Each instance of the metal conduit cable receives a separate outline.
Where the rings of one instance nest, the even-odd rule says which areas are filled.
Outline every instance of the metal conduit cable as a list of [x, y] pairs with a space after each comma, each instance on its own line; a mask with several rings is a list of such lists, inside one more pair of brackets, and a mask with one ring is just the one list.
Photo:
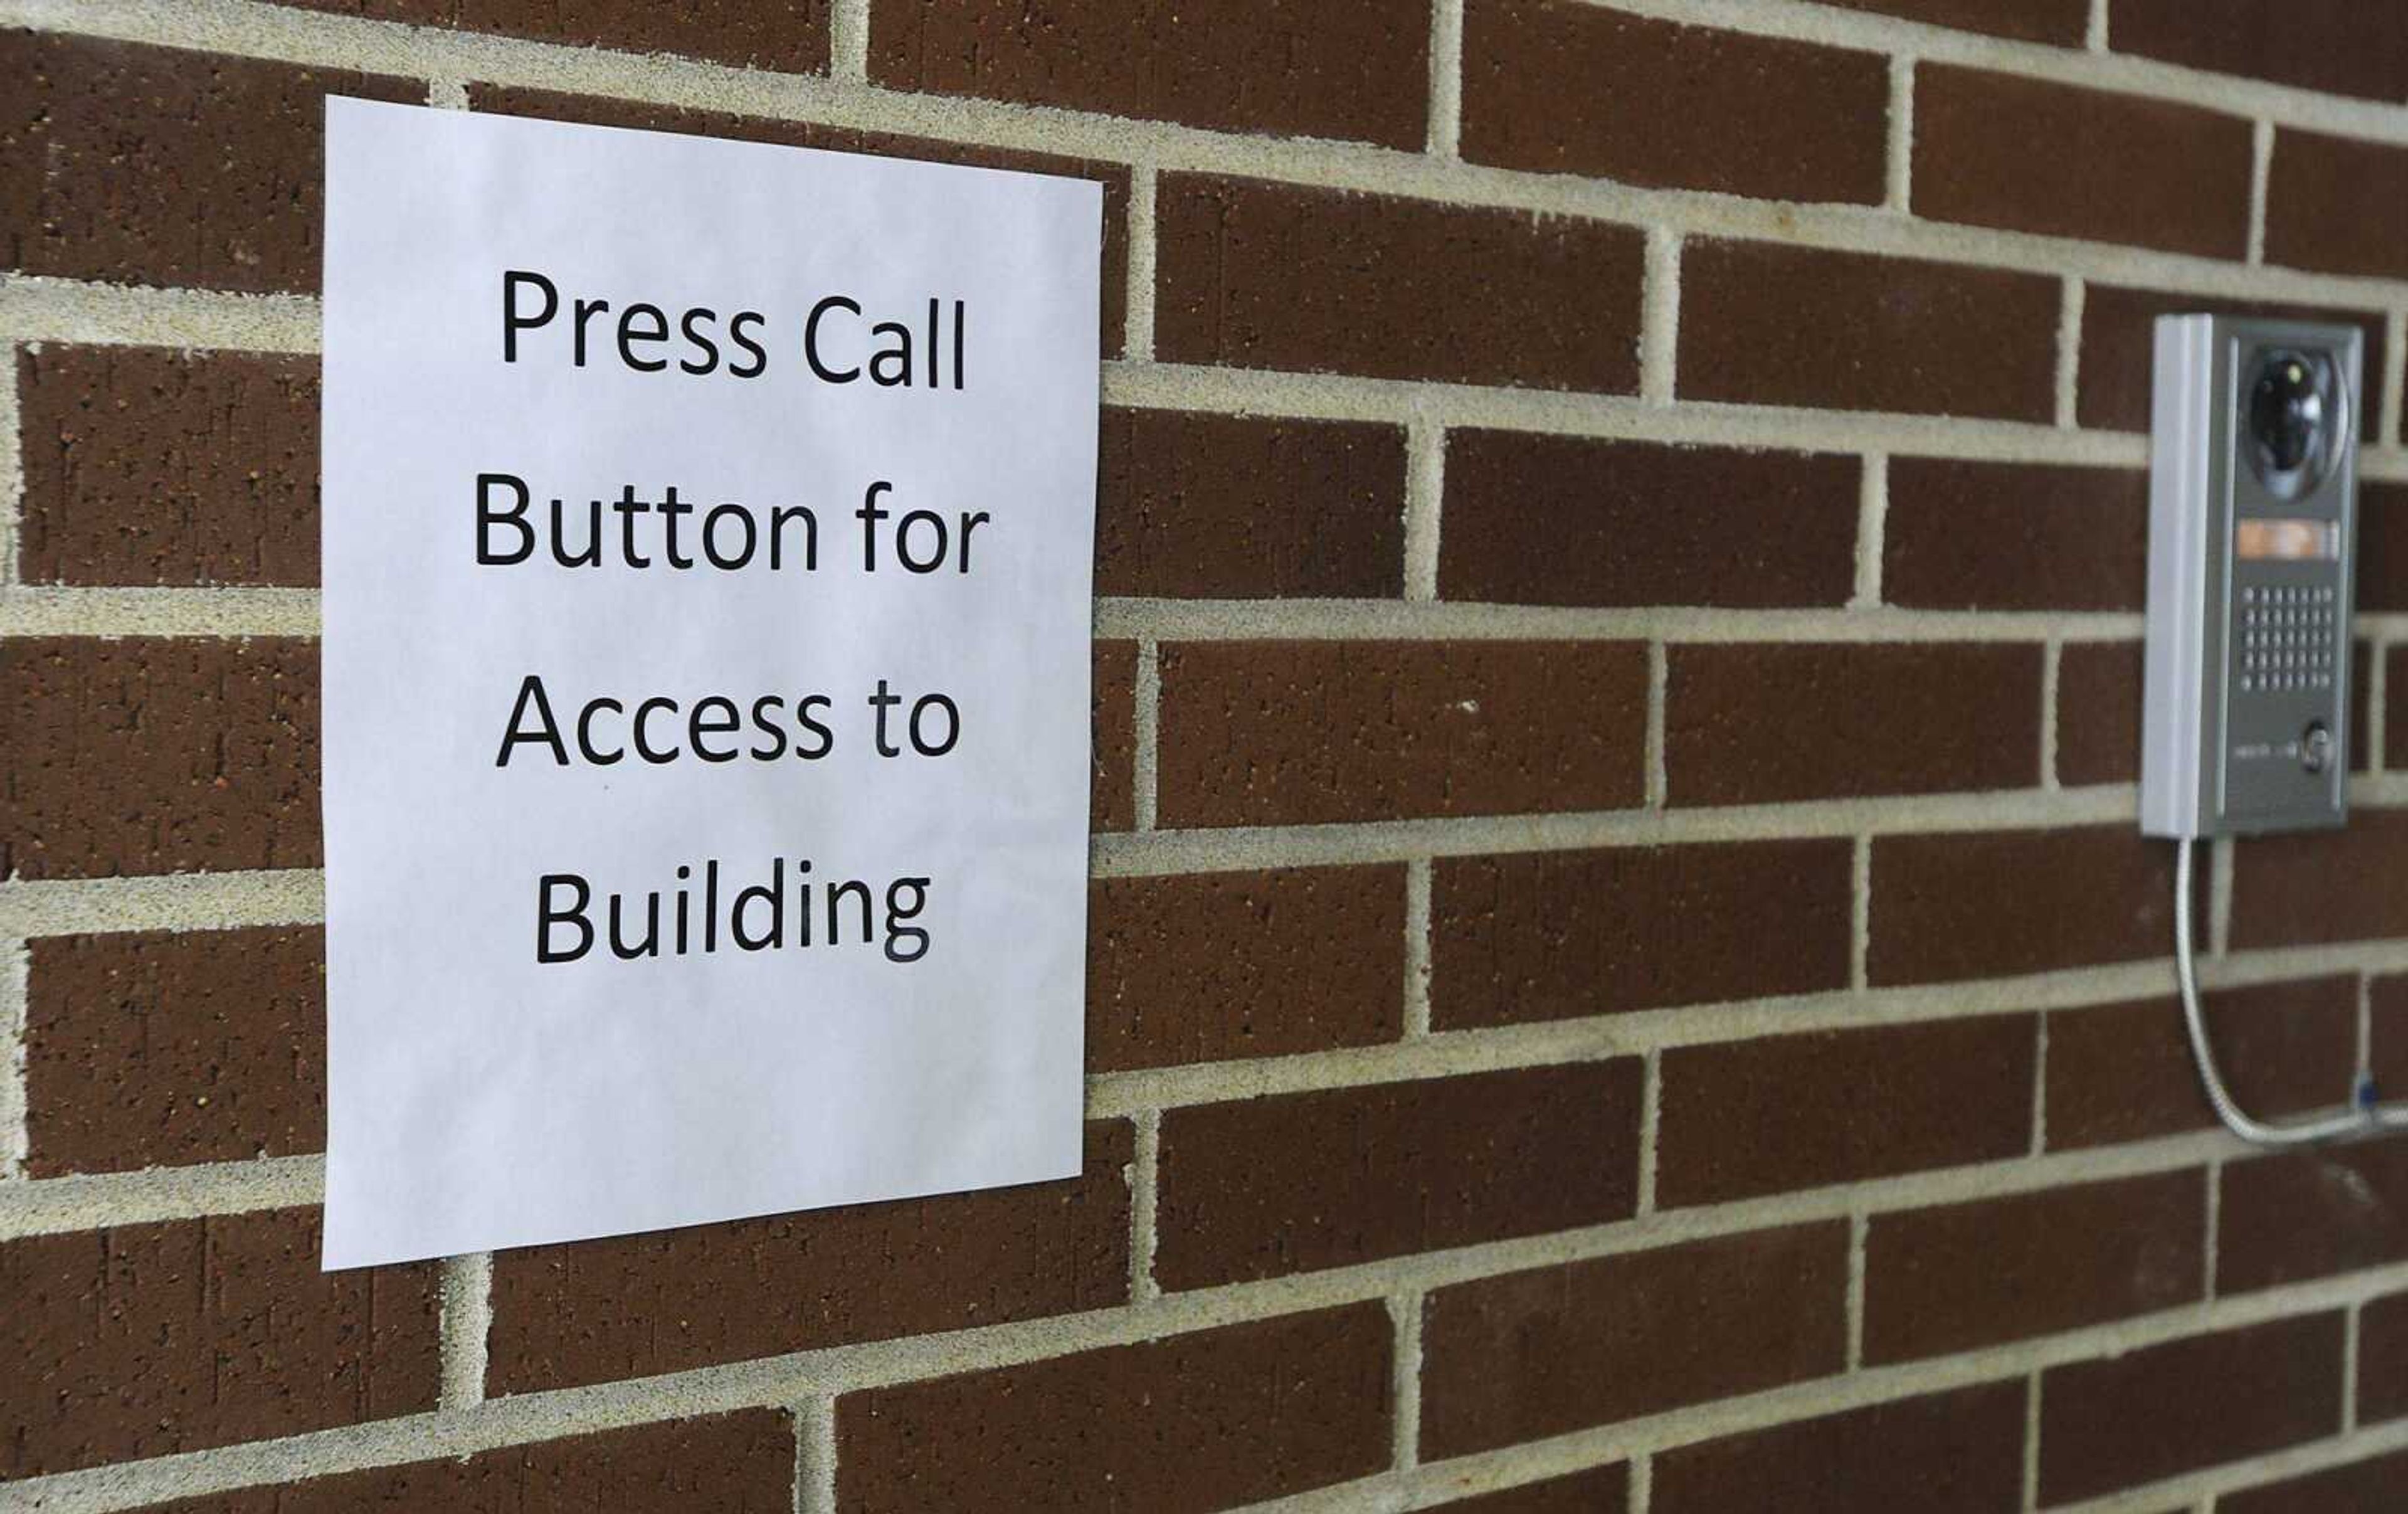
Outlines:
[[2375, 1103], [2371, 1079], [2358, 1082], [2353, 1107], [2344, 1113], [2295, 1121], [2272, 1123], [2256, 1119], [2242, 1109], [2223, 1080], [2207, 1033], [2197, 988], [2192, 934], [2192, 839], [2178, 837], [2174, 885], [2176, 966], [2180, 995], [2193, 1060], [2206, 1096], [2225, 1128], [2244, 1141], [2266, 1146], [2290, 1147], [2408, 1127], [2408, 1103]]

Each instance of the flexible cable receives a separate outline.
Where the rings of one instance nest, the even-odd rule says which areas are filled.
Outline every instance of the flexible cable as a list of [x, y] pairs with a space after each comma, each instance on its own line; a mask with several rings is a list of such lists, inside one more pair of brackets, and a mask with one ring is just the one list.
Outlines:
[[2193, 840], [2178, 837], [2174, 886], [2176, 965], [2179, 991], [2193, 1060], [2206, 1096], [2222, 1124], [2234, 1135], [2256, 1145], [2281, 1147], [2295, 1146], [2408, 1126], [2408, 1104], [2375, 1104], [2362, 1087], [2358, 1104], [2344, 1113], [2302, 1120], [2275, 1123], [2258, 1120], [2242, 1109], [2222, 1078], [2208, 1035], [2197, 987], [2192, 932], [2193, 888], [2192, 884]]

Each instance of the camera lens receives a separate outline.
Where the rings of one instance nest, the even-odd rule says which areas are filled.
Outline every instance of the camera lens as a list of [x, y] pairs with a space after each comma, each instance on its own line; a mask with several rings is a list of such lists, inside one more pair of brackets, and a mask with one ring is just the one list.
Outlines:
[[2331, 452], [2340, 407], [2336, 371], [2329, 356], [2289, 349], [2274, 349], [2259, 357], [2247, 401], [2247, 423], [2252, 440], [2252, 459], [2260, 482], [2280, 497], [2294, 497], [2313, 488], [2321, 479]]

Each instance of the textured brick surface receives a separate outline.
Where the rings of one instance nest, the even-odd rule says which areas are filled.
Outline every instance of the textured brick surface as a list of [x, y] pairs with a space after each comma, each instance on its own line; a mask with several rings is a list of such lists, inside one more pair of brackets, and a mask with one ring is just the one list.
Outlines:
[[2057, 772], [2059, 784], [2068, 786], [2137, 781], [2140, 767], [2144, 675], [2144, 646], [2139, 642], [2065, 642], [2059, 653], [2057, 717]]
[[245, 353], [193, 354], [161, 349], [52, 346], [21, 350], [17, 361], [23, 442], [24, 497], [20, 541], [20, 574], [24, 583], [84, 584], [316, 584], [319, 577], [317, 369], [312, 358]]
[[1058, 0], [1036, 11], [1013, 0], [873, 0], [868, 63], [870, 79], [884, 86], [1163, 120], [1218, 130], [1359, 139], [1416, 151], [1423, 145], [1427, 91], [1427, 30], [1376, 7], [1297, 6], [1276, 0], [1230, 0], [1205, 9], [1157, 0]]
[[2343, 831], [2252, 838], [2235, 847], [2231, 942], [2237, 948], [2343, 942], [2408, 934], [2408, 892], [2396, 886], [2408, 863], [2408, 811], [2359, 808]]
[[1654, 1460], [1651, 1514], [1725, 1514], [1734, 1510], [1776, 1507], [1785, 1514], [1853, 1514], [1868, 1510], [1948, 1510], [1955, 1514], [2010, 1514], [2020, 1508], [2026, 1390], [2020, 1378], [1914, 1398], [1698, 1443], [1658, 1454]]
[[[2373, 742], [2370, 726], [2376, 714], [2372, 709], [2371, 678], [2375, 658], [2372, 643], [2363, 638], [2354, 639], [2350, 645], [2350, 691], [2347, 708], [2349, 761], [2351, 771], [2372, 771], [2376, 767], [2372, 756]], [[2393, 739], [2387, 730], [2383, 741], [2386, 750], [2384, 766], [2392, 766], [2388, 755]], [[2391, 728], [2408, 732], [2408, 721], [2391, 723]]]
[[1882, 411], [2044, 421], [2053, 415], [2058, 285], [2053, 278], [1967, 266], [1762, 243], [1704, 239], [1684, 245], [1676, 385], [1684, 398], [1828, 409]]
[[2386, 1099], [2408, 1091], [2408, 973], [2372, 976], [2367, 986], [2369, 1022], [2369, 1072], [2376, 1078], [2381, 1095]]
[[2203, 1296], [2207, 1187], [2205, 1174], [2190, 1169], [1879, 1216], [1870, 1225], [1866, 1248], [1864, 1352], [1867, 1362], [1886, 1363], [1952, 1353], [2175, 1307]]
[[1156, 356], [1173, 362], [1601, 392], [1635, 391], [1642, 237], [1633, 227], [1221, 178], [1171, 174], [1157, 186]]
[[1435, 1027], [1449, 1030], [1565, 1018], [1683, 1004], [1839, 989], [1848, 981], [1853, 844], [1836, 839], [1624, 848], [1438, 860], [1432, 882], [1431, 1008]]
[[1397, 426], [1110, 408], [1100, 427], [1095, 591], [1100, 595], [1188, 598], [1395, 597], [1402, 591], [1405, 435]]
[[2004, 464], [1899, 457], [1889, 462], [1887, 508], [1883, 527], [1883, 598], [1889, 603], [1919, 609], [2026, 611], [2140, 611], [2146, 602], [2147, 474], [2136, 470]]
[[2284, 1319], [2139, 1349], [2116, 1358], [2052, 1367], [2042, 1375], [2040, 1438], [2040, 1493], [2045, 1503], [2072, 1502], [2213, 1464], [2241, 1460], [2333, 1434], [2341, 1424], [2342, 1317], [2329, 1314]]
[[1963, 644], [1733, 643], [1670, 647], [1664, 718], [1668, 803], [1677, 805], [1766, 803], [1841, 797], [2033, 787], [2039, 784], [2042, 656], [2036, 645], [2005, 643]]
[[1425, 1304], [1421, 1449], [1426, 1458], [1451, 1457], [1829, 1375], [1844, 1366], [1847, 1226], [1837, 1222], [1741, 1234], [1484, 1278], [1434, 1291]]
[[1885, 192], [1888, 69], [1882, 56], [1634, 16], [1568, 0], [1471, 0], [1464, 16], [1461, 148], [1466, 159], [1512, 167], [1769, 198], [1877, 204]]
[[[2383, 737], [2383, 767], [2394, 771], [2408, 770], [2408, 707], [2403, 707], [2401, 718], [2387, 718]], [[2386, 652], [2384, 661], [2386, 696], [2391, 688], [2401, 689], [2408, 698], [2408, 647], [2395, 646]], [[2371, 714], [2364, 693], [2365, 685], [2362, 676], [2354, 681], [2353, 739], [2362, 753]], [[2366, 661], [2366, 643], [2355, 643], [2354, 672]], [[2361, 768], [2367, 766], [2362, 759], [2353, 765]]]
[[1713, 1203], [2014, 1156], [2029, 1147], [2036, 1034], [2032, 1017], [2017, 1015], [1776, 1036], [1752, 1041], [1670, 1048], [1662, 1055], [1656, 1198], [1666, 1207]]
[[1628, 1507], [1629, 1468], [1623, 1463], [1445, 1504], [1448, 1514], [1625, 1514]]
[[553, 0], [293, 0], [312, 8], [421, 26], [437, 26], [639, 53], [665, 53], [742, 66], [791, 72], [825, 72], [828, 64], [830, 7], [826, 0], [695, 0], [668, 7], [647, 0], [581, 0], [571, 5]]
[[319, 269], [322, 171], [322, 101], [327, 94], [423, 103], [425, 85], [409, 80], [13, 30], [0, 34], [0, 255], [18, 272], [117, 282], [252, 291], [315, 290]]
[[2408, 1293], [2395, 1293], [2368, 1303], [2361, 1311], [2358, 1378], [2359, 1417], [2363, 1422], [2393, 1419], [2408, 1413]]
[[1126, 1122], [1098, 1121], [1087, 1126], [1083, 1174], [1076, 1179], [867, 1204], [502, 1252], [494, 1257], [488, 1389], [510, 1394], [638, 1377], [852, 1342], [968, 1328], [1125, 1304], [1128, 1291], [1128, 1191], [1124, 1175], [1134, 1140]]
[[0, 642], [0, 764], [7, 802], [0, 818], [0, 875], [43, 878], [314, 865], [320, 860], [317, 648], [313, 642], [281, 640], [242, 642], [36, 638]]
[[1384, 1466], [1391, 1448], [1390, 1319], [1374, 1302], [1049, 1359], [1017, 1366], [847, 1394], [837, 1401], [838, 1507], [853, 1514], [946, 1509], [1014, 1511], [1039, 1507], [1196, 1514], [1361, 1477]]
[[2076, 46], [2085, 40], [2089, 6], [2088, 0], [1832, 0], [1836, 4], [1853, 9], [1880, 12], [1922, 22], [2026, 40]]
[[2142, 838], [2126, 825], [2077, 829], [1876, 837], [1871, 846], [1872, 905], [1867, 969], [1875, 985], [2008, 975], [2171, 955], [2172, 849], [2163, 842]]
[[2215, 1505], [2218, 1514], [2390, 1514], [2399, 1507], [2402, 1488], [2408, 1488], [2408, 1451], [2397, 1451], [2219, 1496]]
[[1161, 647], [1160, 820], [1165, 827], [1325, 823], [1416, 816], [1615, 809], [1641, 799], [1646, 671], [1644, 647], [1624, 642], [1176, 642]]
[[706, 136], [1092, 180], [1102, 185], [1104, 223], [1099, 271], [1099, 347], [1108, 355], [1124, 350], [1128, 234], [1126, 221], [1131, 175], [1124, 165], [973, 144], [963, 144], [808, 123], [779, 121], [727, 112], [632, 101], [611, 100], [515, 86], [470, 85], [469, 97], [473, 108], [586, 123]]
[[1167, 1289], [1185, 1289], [1377, 1261], [1399, 1255], [1627, 1218], [1636, 1206], [1641, 1074], [1637, 1059], [1619, 1060], [1295, 1094], [1167, 1110], [1161, 1117], [1154, 1277]]
[[1860, 464], [1853, 457], [1565, 438], [1523, 432], [1458, 429], [1447, 438], [1439, 596], [1449, 600], [1566, 606], [1709, 605], [1772, 608], [1842, 605], [1853, 593]]
[[[2046, 1135], [2053, 1150], [2112, 1144], [2209, 1129], [2216, 1121], [2198, 1084], [2179, 1006], [2171, 997], [2048, 1013]], [[2348, 1094], [2356, 1064], [2356, 986], [2345, 976], [2210, 990], [2202, 995], [2202, 1009], [2228, 1086], [2245, 1109], [2260, 1116], [2291, 1115], [2341, 1103]]]
[[2185, 292], [2166, 292], [2094, 283], [2086, 286], [2080, 335], [2077, 416], [2081, 425], [2145, 432], [2150, 428], [2155, 322], [2161, 315], [2200, 313], [2358, 324], [2364, 334], [2365, 425], [2372, 429], [2380, 411], [2380, 384], [2386, 370], [2385, 320], [2379, 312], [2283, 302], [2236, 300]]
[[765, 1408], [609, 1431], [487, 1451], [464, 1458], [426, 1461], [153, 1506], [153, 1514], [345, 1514], [369, 1507], [407, 1509], [433, 1514], [534, 1514], [535, 1510], [609, 1509], [627, 1514], [685, 1514], [705, 1509], [734, 1514], [786, 1514], [794, 1503], [795, 1428], [785, 1413]]
[[437, 1387], [436, 1270], [432, 1263], [321, 1274], [317, 1212], [286, 1210], [0, 1241], [0, 1350], [12, 1367], [0, 1375], [0, 1476], [14, 1478], [332, 1427], [433, 1409]]
[[1092, 756], [1091, 760], [1091, 829], [1099, 832], [1130, 830], [1135, 822], [1135, 690], [1137, 646], [1133, 642], [1096, 642], [1092, 655], [1091, 689]]
[[2230, 1293], [2286, 1284], [2408, 1260], [2408, 1146], [2394, 1140], [2299, 1152], [2228, 1164], [2223, 1171], [2218, 1220], [2218, 1291]]
[[2396, 278], [2408, 274], [2408, 149], [2281, 128], [2276, 134], [2267, 190], [2265, 252], [2268, 262], [2327, 272]]
[[1096, 880], [1089, 888], [1086, 1042], [1089, 1069], [1106, 1071], [1284, 1055], [1393, 1041], [1402, 1032], [1405, 877], [1402, 866], [1383, 865]]
[[2360, 486], [2357, 609], [2368, 613], [2393, 613], [2408, 611], [2408, 483], [2361, 481]]
[[2256, 77], [2298, 87], [2397, 103], [2408, 93], [2408, 10], [2355, 0], [2115, 0], [2109, 35], [2114, 50], [2157, 58], [2196, 68]]
[[295, 927], [175, 933], [120, 933], [37, 939], [30, 944], [25, 1032], [29, 1176], [244, 1160], [322, 1150], [324, 1138], [323, 938], [320, 929]]
[[2212, 257], [2238, 258], [2247, 251], [2253, 149], [2250, 122], [2185, 105], [2071, 87], [2042, 79], [1927, 63], [1915, 69], [1913, 197], [1915, 213], [1942, 220], [2043, 235], [2120, 242]]

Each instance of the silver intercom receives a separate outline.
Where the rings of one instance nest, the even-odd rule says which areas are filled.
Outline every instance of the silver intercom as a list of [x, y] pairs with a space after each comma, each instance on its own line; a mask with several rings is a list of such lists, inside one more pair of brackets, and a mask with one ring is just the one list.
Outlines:
[[2191, 315], [2157, 320], [2142, 808], [2144, 833], [2180, 839], [2340, 826], [2346, 816], [2349, 673], [2362, 337], [2353, 326]]
[[2341, 826], [2346, 817], [2352, 595], [2356, 544], [2357, 435], [2362, 400], [2362, 335], [2352, 326], [2194, 315], [2157, 321], [2141, 829], [2174, 841], [2173, 926], [2176, 985], [2191, 1052], [2207, 1100], [2229, 1132], [2259, 1146], [2291, 1146], [2408, 1130], [2408, 1102], [2386, 1102], [2362, 1067], [2350, 1105], [2337, 1112], [2278, 1123], [2256, 1119], [2239, 1105], [2222, 1074], [2201, 1009], [2194, 948], [2193, 853], [2199, 839]]

